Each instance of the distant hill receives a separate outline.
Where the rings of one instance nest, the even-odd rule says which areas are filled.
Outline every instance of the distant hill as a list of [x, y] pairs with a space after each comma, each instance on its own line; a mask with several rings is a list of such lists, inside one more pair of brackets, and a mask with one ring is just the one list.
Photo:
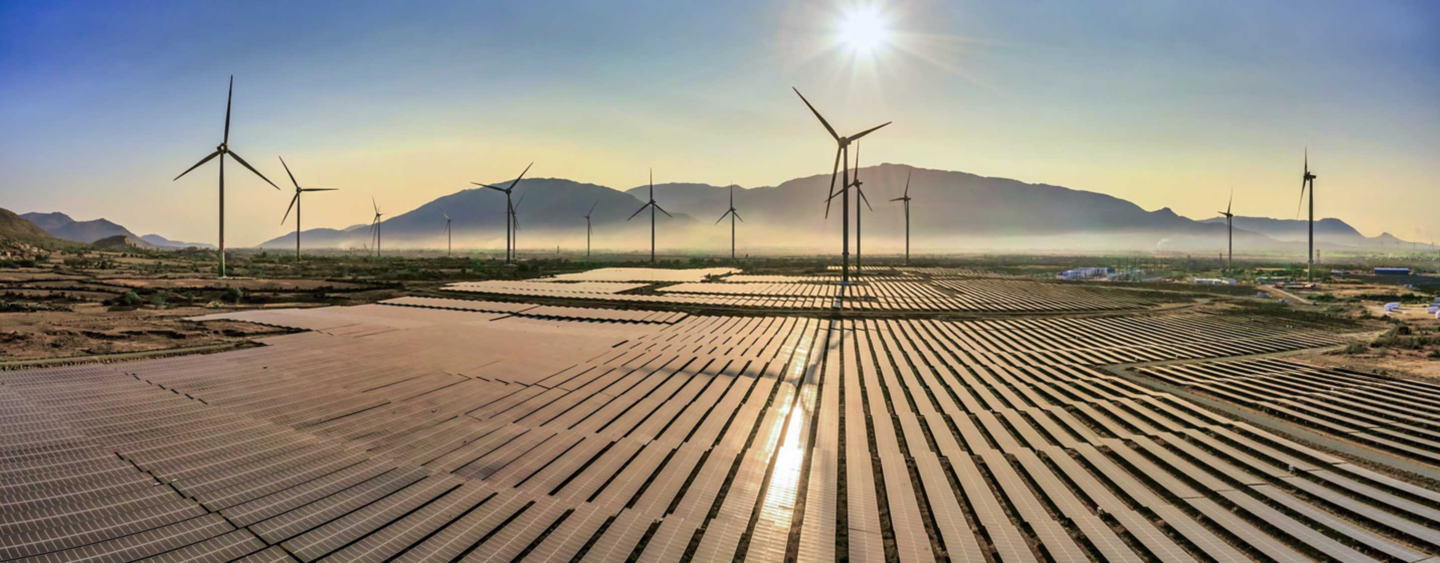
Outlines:
[[123, 235], [116, 235], [104, 238], [91, 243], [96, 248], [116, 250], [129, 248], [150, 249], [156, 248], [154, 245], [142, 239]]
[[[1125, 200], [1103, 194], [1043, 184], [1031, 184], [1009, 179], [984, 177], [966, 173], [915, 168], [902, 165], [885, 164], [861, 169], [862, 186], [873, 209], [864, 209], [865, 226], [889, 233], [897, 226], [903, 235], [904, 219], [900, 203], [888, 201], [903, 194], [907, 173], [911, 173], [912, 236], [925, 237], [964, 235], [1007, 236], [1084, 232], [1105, 233], [1136, 231], [1214, 232], [1213, 228], [1179, 216], [1167, 208], [1151, 212]], [[831, 202], [830, 219], [826, 220], [824, 199], [829, 189], [830, 175], [818, 175], [786, 181], [778, 186], [735, 190], [736, 207], [750, 223], [799, 226], [821, 233], [838, 227], [841, 197]], [[729, 189], [699, 184], [657, 184], [656, 198], [665, 208], [703, 218], [718, 217], [728, 206]], [[647, 186], [628, 189], [629, 193], [644, 199]]]
[[[885, 163], [859, 170], [869, 206], [863, 212], [864, 245], [872, 251], [895, 252], [904, 249], [905, 220], [901, 203], [888, 201], [903, 194], [906, 177], [910, 176], [912, 248], [932, 252], [978, 249], [1014, 251], [1061, 251], [1164, 250], [1211, 253], [1225, 248], [1224, 220], [1191, 220], [1165, 208], [1149, 211], [1121, 198], [1058, 186]], [[534, 252], [559, 245], [572, 250], [585, 247], [584, 213], [598, 201], [594, 214], [595, 248], [637, 251], [649, 247], [648, 213], [627, 221], [648, 197], [648, 185], [622, 190], [560, 179], [531, 179], [520, 183], [515, 195], [528, 194], [520, 208], [520, 247]], [[841, 218], [840, 199], [834, 201], [827, 219], [824, 200], [830, 185], [830, 175], [821, 174], [786, 181], [776, 186], [734, 189], [735, 205], [745, 222], [737, 226], [738, 246], [768, 252], [831, 252], [838, 250]], [[469, 189], [438, 198], [411, 211], [386, 219], [382, 228], [386, 247], [445, 248], [443, 211], [452, 216], [456, 248], [502, 248], [504, 243], [504, 194], [493, 190]], [[696, 183], [656, 183], [655, 199], [676, 217], [657, 216], [657, 247], [663, 250], [720, 250], [729, 246], [729, 225], [714, 223], [728, 207], [730, 188]], [[1305, 221], [1236, 217], [1235, 249], [1295, 252], [1305, 250]], [[303, 234], [306, 247], [359, 247], [369, 243], [369, 224], [362, 223], [343, 230], [311, 229]], [[1319, 247], [1378, 245], [1382, 237], [1368, 238], [1337, 218], [1316, 223]], [[294, 247], [294, 233], [286, 233], [261, 245], [267, 247]]]
[[[628, 222], [626, 218], [644, 203], [627, 194], [602, 186], [559, 179], [524, 179], [515, 189], [514, 200], [518, 205], [520, 247], [553, 247], [558, 237], [564, 237], [567, 247], [577, 240], [583, 245], [586, 213], [594, 204], [593, 223], [597, 239], [603, 235], [608, 243], [633, 249], [648, 245], [649, 228], [648, 215]], [[445, 248], [445, 215], [452, 217], [452, 227], [456, 248], [481, 246], [503, 249], [505, 236], [505, 194], [490, 189], [466, 189], [431, 201], [413, 210], [384, 219], [381, 229], [383, 246], [394, 248]], [[370, 224], [362, 223], [341, 230], [325, 228], [309, 229], [302, 232], [302, 245], [312, 248], [357, 248], [370, 244]], [[696, 223], [694, 219], [671, 210], [675, 218], [659, 214], [656, 229], [668, 229], [673, 224], [688, 226]], [[264, 248], [294, 248], [294, 235], [293, 231], [260, 244]], [[675, 235], [689, 230], [683, 227], [668, 231]]]
[[33, 223], [54, 237], [70, 241], [90, 244], [113, 237], [125, 237], [136, 244], [131, 246], [146, 245], [139, 247], [152, 248], [186, 248], [192, 246], [203, 248], [214, 248], [214, 244], [202, 243], [190, 243], [171, 240], [157, 234], [141, 236], [137, 235], [123, 226], [102, 218], [78, 222], [63, 212], [38, 213], [32, 212], [20, 216]]
[[28, 213], [21, 215], [53, 236], [63, 239], [88, 244], [109, 237], [120, 235], [136, 239], [141, 238], [122, 226], [104, 219], [99, 219], [84, 221], [76, 221], [64, 213], [56, 212], [49, 213]]
[[169, 248], [180, 249], [192, 247], [201, 248], [215, 248], [215, 245], [208, 243], [200, 243], [176, 241], [167, 238], [157, 234], [147, 234], [138, 238], [158, 248]]
[[54, 237], [33, 223], [6, 209], [0, 209], [0, 243], [21, 243], [47, 249], [54, 249], [75, 246], [73, 243]]

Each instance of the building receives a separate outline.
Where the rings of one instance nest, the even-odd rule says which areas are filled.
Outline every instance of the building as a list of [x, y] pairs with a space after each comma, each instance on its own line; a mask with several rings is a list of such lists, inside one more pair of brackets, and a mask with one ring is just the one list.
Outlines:
[[1070, 281], [1100, 278], [1105, 278], [1114, 272], [1114, 268], [1106, 267], [1087, 267], [1085, 268], [1078, 268], [1064, 271], [1057, 275], [1057, 279]]
[[1378, 276], [1384, 275], [1399, 276], [1407, 276], [1411, 274], [1411, 269], [1407, 267], [1374, 267], [1374, 274]]

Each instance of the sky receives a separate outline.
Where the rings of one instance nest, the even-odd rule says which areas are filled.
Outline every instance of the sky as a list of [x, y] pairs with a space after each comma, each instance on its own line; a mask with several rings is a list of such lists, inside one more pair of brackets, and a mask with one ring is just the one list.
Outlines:
[[[108, 218], [136, 231], [199, 243], [216, 239], [217, 173], [212, 163], [175, 182], [172, 178], [215, 149], [221, 140], [227, 80], [236, 77], [230, 147], [282, 188], [291, 189], [277, 156], [283, 156], [303, 186], [341, 189], [306, 201], [306, 228], [368, 223], [372, 195], [390, 215], [472, 185], [512, 178], [533, 160], [532, 176], [564, 178], [625, 189], [643, 184], [652, 166], [657, 180], [760, 187], [829, 171], [835, 145], [790, 89], [797, 86], [843, 134], [893, 120], [864, 143], [865, 164], [891, 162], [1091, 190], [1195, 218], [1213, 217], [1233, 189], [1236, 214], [1295, 218], [1304, 147], [1317, 178], [1317, 217], [1340, 217], [1372, 237], [1383, 231], [1422, 242], [1440, 234], [1440, 3], [1426, 1], [1131, 0], [1127, 1], [817, 0], [444, 2], [268, 1], [225, 2], [0, 0], [0, 206], [17, 212], [62, 211], [78, 219]], [[227, 243], [252, 246], [287, 231], [279, 222], [290, 199], [232, 164], [227, 167]]]

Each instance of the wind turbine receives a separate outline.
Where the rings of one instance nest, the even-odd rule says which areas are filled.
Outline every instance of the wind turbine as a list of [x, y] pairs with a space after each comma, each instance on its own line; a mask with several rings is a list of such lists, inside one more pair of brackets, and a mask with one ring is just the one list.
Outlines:
[[230, 125], [231, 103], [233, 99], [233, 75], [231, 75], [229, 90], [227, 94], [227, 103], [225, 125], [221, 144], [217, 146], [216, 150], [176, 177], [174, 181], [219, 155], [219, 274], [221, 278], [226, 277], [225, 256], [224, 221], [224, 205], [225, 201], [224, 192], [224, 169], [225, 155], [229, 155], [247, 169], [251, 171], [278, 190], [277, 186], [262, 174], [257, 171], [236, 153], [231, 150], [228, 144], [228, 137]]
[[371, 226], [371, 236], [376, 244], [375, 251], [376, 258], [381, 256], [381, 235], [382, 215], [372, 195], [372, 205], [374, 208], [374, 217]]
[[584, 216], [587, 224], [586, 226], [587, 230], [587, 258], [591, 257], [591, 234], [592, 236], [591, 217], [594, 209], [598, 204], [599, 200], [597, 199], [590, 209]]
[[513, 255], [511, 238], [510, 219], [513, 215], [513, 210], [511, 204], [511, 197], [513, 190], [534, 163], [532, 162], [526, 168], [519, 177], [512, 181], [508, 187], [502, 188], [491, 185], [472, 182], [472, 184], [486, 188], [498, 190], [506, 194], [506, 213], [507, 217], [506, 222], [507, 226], [506, 231], [506, 263], [511, 264]]
[[314, 188], [301, 188], [282, 157], [278, 157], [290, 178], [295, 188], [295, 193], [285, 215], [282, 219], [282, 225], [288, 218], [288, 214], [292, 208], [297, 214], [296, 249], [296, 259], [298, 264], [301, 257], [301, 245], [300, 241], [301, 233], [301, 211], [300, 198], [302, 193], [307, 192], [330, 191], [335, 191], [338, 189]]
[[514, 230], [513, 245], [513, 255], [518, 261], [518, 232], [519, 228], [518, 215], [518, 209], [527, 193], [528, 194], [528, 190], [522, 193], [520, 197], [510, 209], [509, 211], [511, 228]]
[[908, 188], [910, 184], [910, 178], [911, 172], [907, 172], [907, 179], [903, 196], [899, 198], [895, 198], [889, 201], [903, 201], [906, 229], [905, 227], [906, 237], [906, 242], [905, 265], [908, 266], [910, 247], [910, 202], [912, 198], [908, 196]]
[[452, 248], [452, 232], [451, 227], [452, 219], [442, 209], [442, 214], [445, 219], [445, 231], [447, 235], [447, 257], [451, 256]]
[[651, 208], [651, 262], [655, 264], [655, 210], [658, 210], [673, 218], [673, 216], [659, 206], [654, 199], [653, 188], [653, 168], [650, 172], [649, 197], [649, 201], [646, 203], [628, 218], [627, 221], [632, 219], [647, 207]]
[[[833, 198], [836, 175], [840, 170], [840, 163], [843, 155], [847, 164], [842, 181], [842, 235], [843, 239], [842, 250], [842, 284], [849, 284], [849, 196], [844, 187], [849, 185], [848, 156], [848, 148], [849, 144], [874, 131], [886, 126], [892, 122], [888, 122], [849, 136], [839, 136], [833, 128], [796, 88], [792, 88], [817, 118], [836, 142], [837, 148], [830, 189], [830, 194]], [[826, 215], [828, 219], [829, 202], [827, 198]]]
[[1232, 220], [1234, 215], [1231, 211], [1233, 202], [1233, 190], [1232, 188], [1230, 200], [1227, 203], [1227, 209], [1219, 214], [1226, 218], [1227, 230], [1227, 268], [1233, 268], [1233, 229]]
[[733, 184], [730, 188], [730, 205], [728, 210], [717, 219], [716, 225], [727, 216], [731, 216], [732, 246], [731, 256], [732, 262], [735, 260], [735, 220], [738, 219], [742, 222], [744, 221], [738, 214], [738, 212], [734, 206], [734, 202], [733, 195], [735, 186]]
[[[1304, 165], [1302, 177], [1302, 187], [1300, 204], [1305, 202], [1306, 185], [1308, 181], [1310, 191], [1308, 229], [1309, 230], [1307, 262], [1307, 281], [1313, 282], [1314, 250], [1314, 188], [1313, 183], [1317, 176], [1309, 171], [1308, 166], [1308, 145], [1305, 150]], [[1297, 206], [1297, 215], [1300, 212]]]
[[[862, 231], [862, 210], [857, 201], [856, 210], [856, 271], [857, 275], [860, 273], [862, 266], [861, 262], [862, 258], [862, 244], [863, 240]], [[864, 202], [866, 206], [873, 210], [868, 201], [868, 197], [865, 196], [861, 187], [863, 184], [859, 177], [860, 144], [856, 141], [855, 145], [857, 150], [855, 165], [854, 180], [844, 189], [855, 188], [859, 200]], [[829, 195], [832, 200], [838, 193]]]

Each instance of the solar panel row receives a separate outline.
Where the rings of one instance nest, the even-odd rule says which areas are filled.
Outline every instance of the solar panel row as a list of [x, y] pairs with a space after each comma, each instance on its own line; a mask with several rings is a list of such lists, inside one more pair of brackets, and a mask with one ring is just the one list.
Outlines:
[[1150, 303], [1121, 292], [1085, 286], [1041, 282], [1015, 278], [958, 278], [933, 280], [914, 277], [870, 278], [864, 284], [845, 287], [845, 296], [840, 298], [840, 287], [829, 281], [735, 283], [731, 282], [691, 282], [654, 288], [651, 292], [618, 293], [613, 291], [574, 289], [568, 284], [536, 280], [516, 282], [483, 281], [451, 283], [444, 289], [457, 292], [508, 296], [561, 298], [618, 304], [645, 305], [685, 305], [724, 308], [752, 308], [770, 311], [783, 310], [815, 311], [839, 306], [852, 310], [885, 311], [985, 312], [996, 313], [1129, 310], [1150, 307]]
[[1234, 362], [1212, 362], [1144, 369], [1141, 373], [1173, 384], [1191, 388], [1282, 417], [1332, 434], [1433, 464], [1440, 463], [1440, 386], [1430, 382], [1396, 379], [1336, 368], [1321, 368], [1279, 359], [1260, 359]]
[[1196, 358], [1313, 345], [1332, 335], [1201, 315], [1011, 321], [852, 320], [746, 317], [688, 317], [669, 323], [593, 323], [416, 307], [370, 306], [253, 314], [252, 320], [321, 330], [269, 338], [266, 346], [219, 354], [0, 374], [0, 557], [6, 560], [335, 561], [774, 560], [1034, 560], [1248, 560], [1251, 553], [1275, 559], [1421, 559], [1440, 551], [1440, 500], [1425, 491], [1085, 366], [1162, 351], [1167, 342]]

